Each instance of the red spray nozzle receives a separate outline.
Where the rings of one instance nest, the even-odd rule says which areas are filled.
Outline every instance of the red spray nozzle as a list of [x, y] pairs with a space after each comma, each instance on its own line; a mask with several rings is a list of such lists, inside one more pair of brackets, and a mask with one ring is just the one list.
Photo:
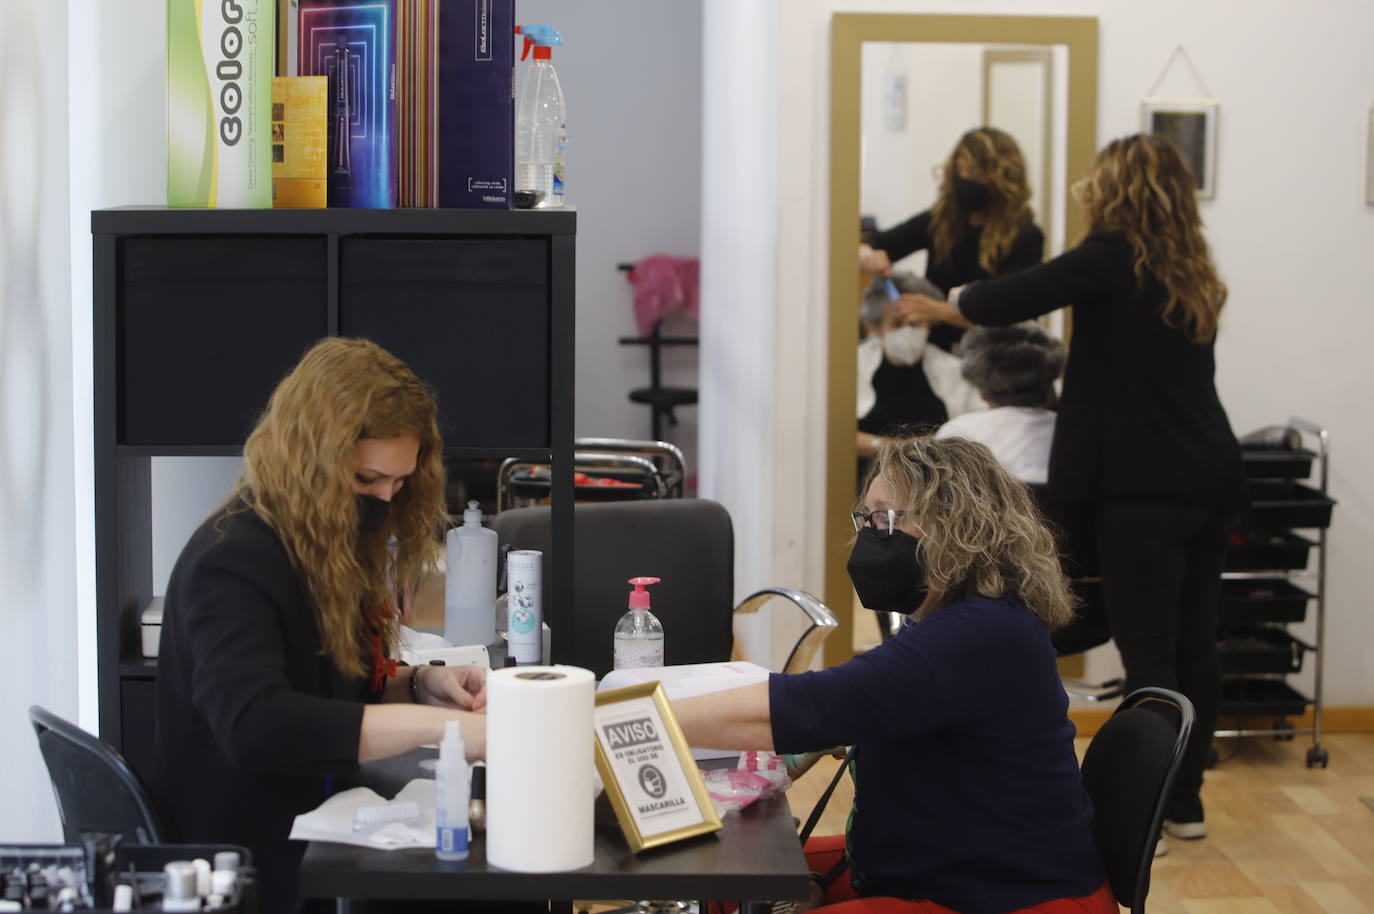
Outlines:
[[627, 581], [636, 588], [629, 594], [629, 608], [634, 609], [639, 608], [650, 609], [650, 594], [645, 588], [650, 585], [659, 583], [661, 579], [656, 577], [634, 577]]

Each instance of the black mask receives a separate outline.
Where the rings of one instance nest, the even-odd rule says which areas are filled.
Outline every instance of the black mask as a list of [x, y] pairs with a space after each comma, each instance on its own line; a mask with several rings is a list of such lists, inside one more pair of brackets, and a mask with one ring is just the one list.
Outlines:
[[863, 606], [873, 611], [913, 612], [923, 603], [929, 590], [918, 553], [919, 539], [904, 531], [894, 531], [888, 536], [871, 527], [859, 529], [847, 566], [848, 573]]
[[989, 204], [991, 196], [991, 190], [987, 185], [967, 178], [956, 178], [953, 189], [953, 196], [960, 209], [966, 212], [976, 212], [985, 209]]
[[356, 497], [358, 524], [358, 533], [365, 534], [375, 532], [384, 526], [388, 518], [391, 502], [370, 495], [358, 493]]

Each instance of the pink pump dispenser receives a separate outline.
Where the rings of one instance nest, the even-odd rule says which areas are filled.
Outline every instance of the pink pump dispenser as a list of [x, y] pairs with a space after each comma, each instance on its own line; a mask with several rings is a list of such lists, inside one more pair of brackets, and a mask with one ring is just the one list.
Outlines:
[[662, 625], [650, 610], [651, 601], [648, 586], [659, 583], [661, 579], [654, 577], [633, 577], [628, 582], [634, 587], [629, 596], [629, 611], [618, 621], [614, 635], [614, 669], [628, 669], [650, 667], [664, 666], [664, 634]]

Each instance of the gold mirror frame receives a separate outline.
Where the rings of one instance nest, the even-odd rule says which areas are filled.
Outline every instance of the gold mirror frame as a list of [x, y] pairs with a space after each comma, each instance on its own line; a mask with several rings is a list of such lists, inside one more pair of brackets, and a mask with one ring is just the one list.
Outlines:
[[1034, 45], [1064, 45], [1068, 48], [1066, 178], [1062, 203], [1068, 245], [1082, 235], [1083, 214], [1069, 196], [1068, 187], [1086, 172], [1095, 152], [1098, 67], [1098, 20], [1094, 17], [1048, 17], [843, 13], [833, 15], [831, 40], [829, 325], [824, 570], [826, 604], [835, 608], [840, 625], [825, 646], [825, 664], [830, 667], [853, 657], [853, 591], [845, 568], [852, 531], [850, 517], [857, 467], [855, 440], [857, 289], [856, 254], [859, 242], [860, 176], [860, 79], [863, 42], [905, 42]]

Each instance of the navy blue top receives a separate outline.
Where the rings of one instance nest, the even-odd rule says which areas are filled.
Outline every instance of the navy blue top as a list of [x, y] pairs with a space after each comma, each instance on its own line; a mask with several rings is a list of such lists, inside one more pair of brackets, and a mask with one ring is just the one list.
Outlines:
[[1059, 898], [1089, 896], [1106, 880], [1100, 855], [1089, 831], [1093, 813], [1072, 747], [1075, 733], [1048, 632], [1014, 595], [996, 599], [975, 596], [952, 604], [873, 649], [831, 669], [794, 675], [772, 674], [769, 686], [773, 738], [777, 752], [813, 751], [841, 744], [856, 745], [855, 812], [849, 839], [859, 893], [931, 900], [965, 914], [1005, 912]]

